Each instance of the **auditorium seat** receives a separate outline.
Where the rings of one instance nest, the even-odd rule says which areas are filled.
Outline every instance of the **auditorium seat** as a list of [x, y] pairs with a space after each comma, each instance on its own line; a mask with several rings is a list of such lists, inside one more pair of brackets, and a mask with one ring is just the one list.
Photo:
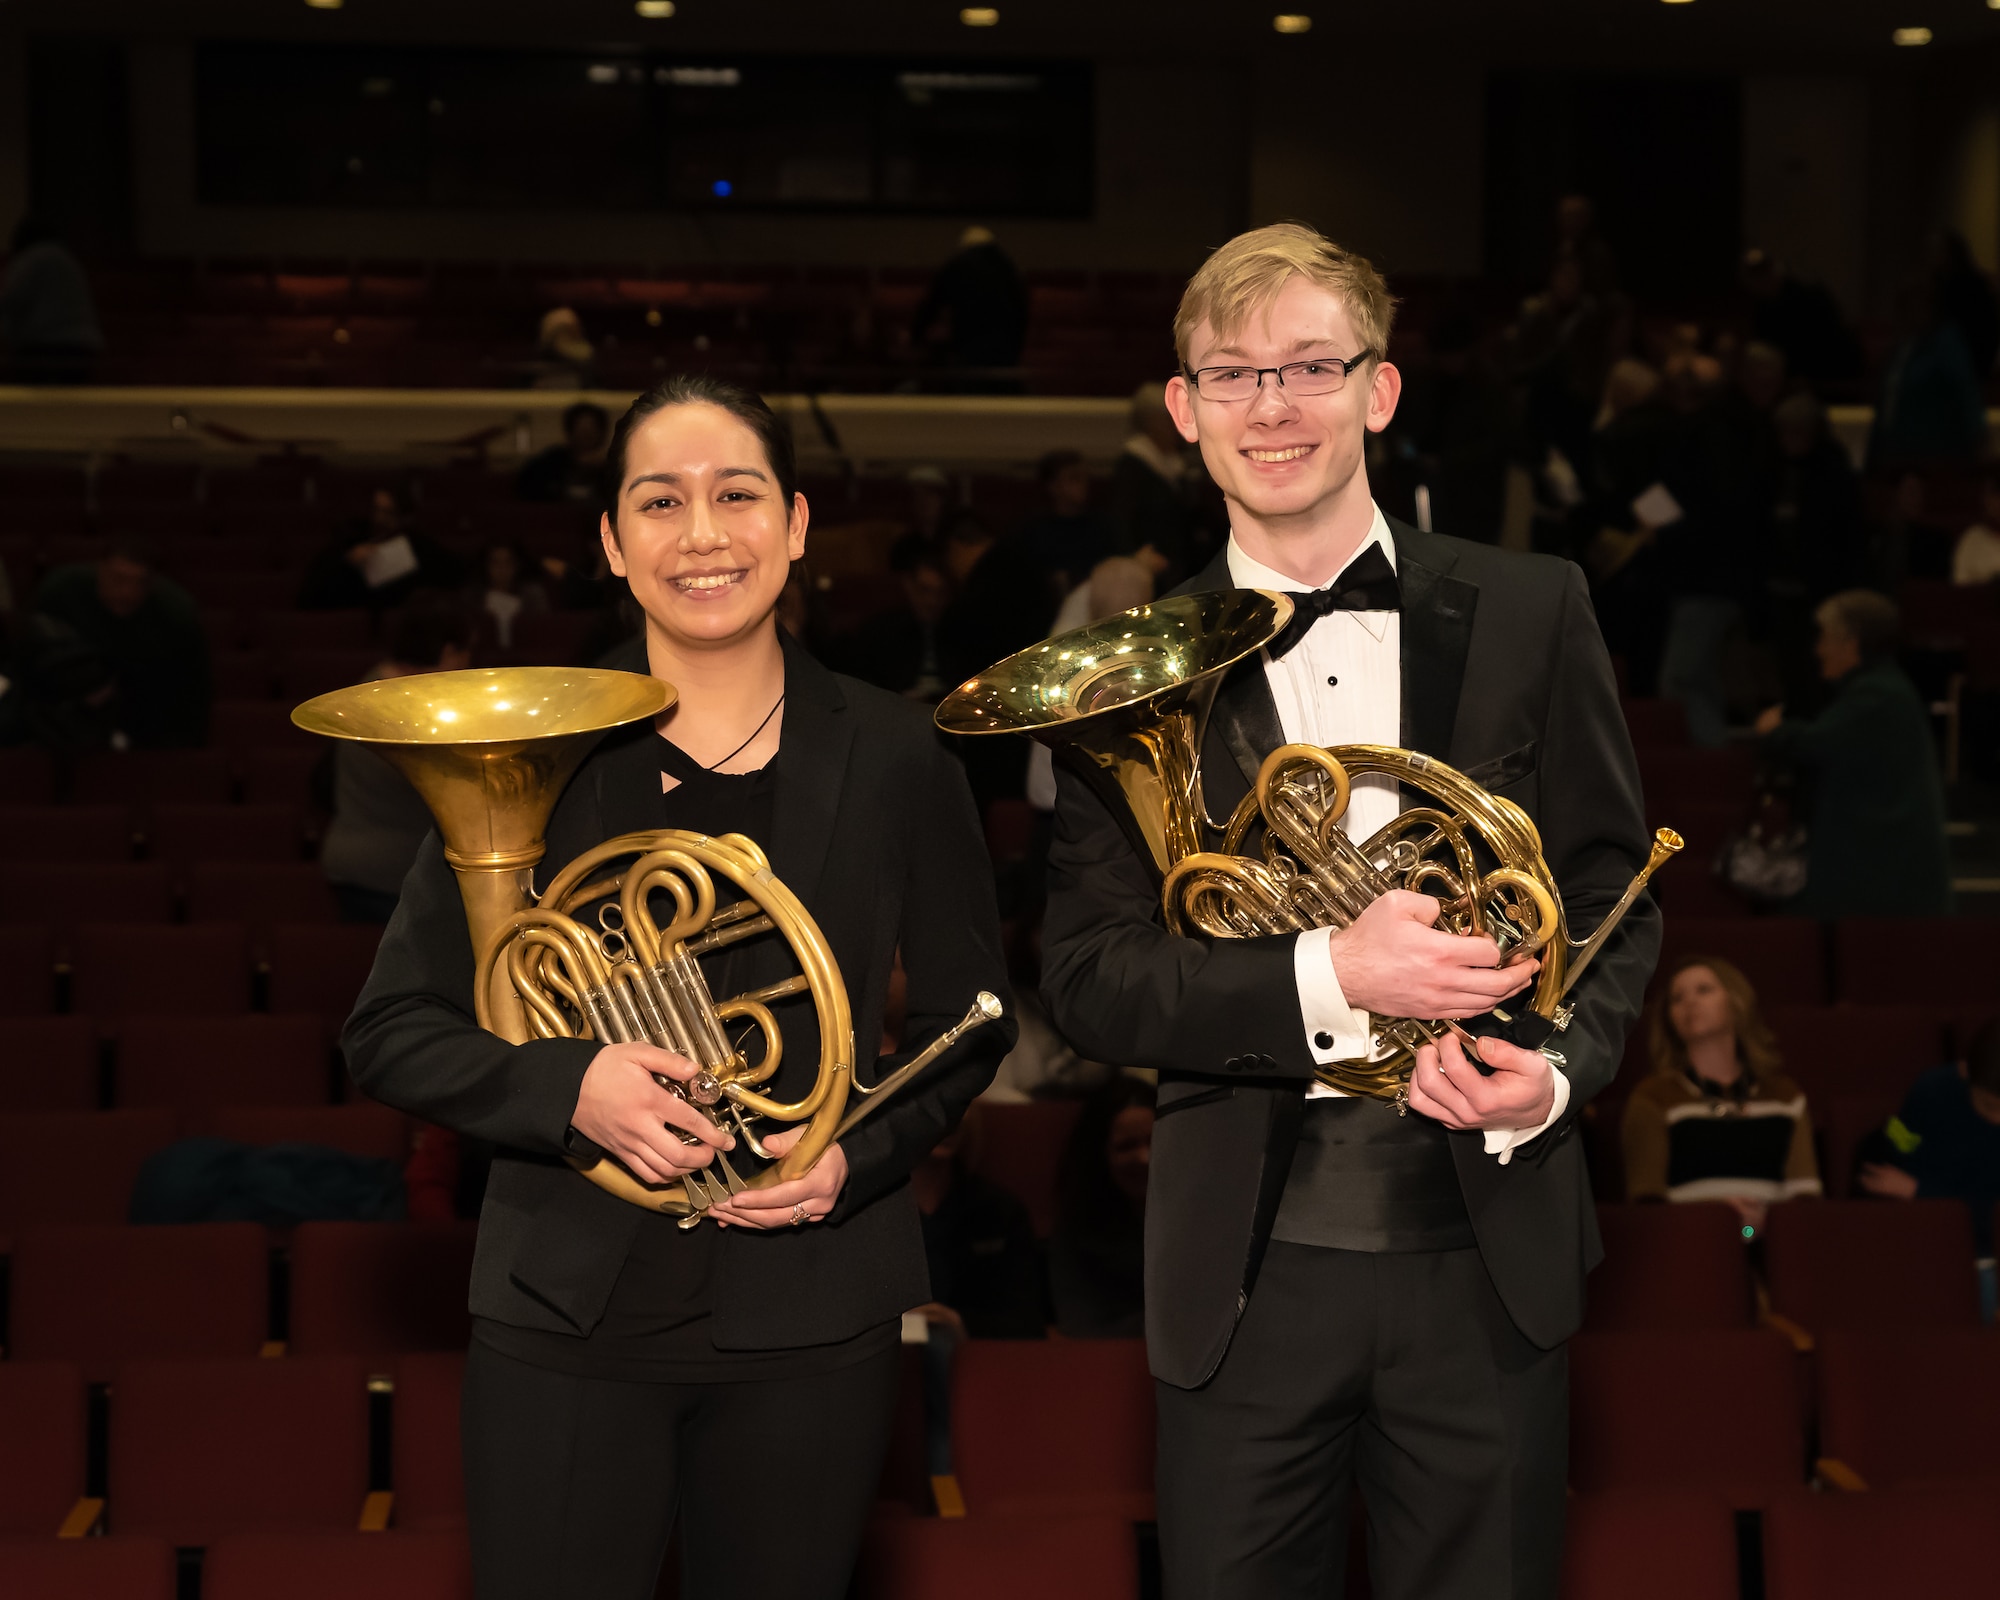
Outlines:
[[0, 1231], [32, 1224], [115, 1224], [125, 1222], [132, 1185], [147, 1158], [173, 1141], [176, 1132], [173, 1117], [162, 1110], [22, 1113], [0, 1116]]
[[460, 1398], [464, 1377], [465, 1355], [455, 1351], [403, 1354], [396, 1359], [393, 1370], [392, 1455], [391, 1481], [395, 1497], [392, 1523], [399, 1529], [462, 1528], [465, 1516], [460, 1441]]
[[53, 1012], [56, 1000], [55, 938], [53, 929], [45, 923], [14, 925], [0, 924], [0, 1016], [33, 1016]]
[[250, 1015], [222, 1018], [136, 1016], [125, 1020], [117, 1031], [115, 1103], [128, 1107], [163, 1107], [192, 1122], [219, 1106], [326, 1106], [329, 1101], [329, 1057], [320, 1020], [302, 1014]]
[[70, 1016], [0, 1018], [0, 1113], [29, 1112], [88, 1112], [98, 1105], [98, 1040], [89, 1018]]
[[578, 660], [593, 631], [602, 621], [595, 612], [550, 611], [518, 615], [513, 624], [512, 655], [524, 664], [570, 665]]
[[79, 1369], [66, 1361], [0, 1361], [0, 1536], [33, 1535], [52, 1538], [62, 1528], [85, 1493], [87, 1404], [84, 1383]]
[[80, 925], [74, 937], [72, 1009], [94, 1017], [107, 1018], [145, 1014], [215, 1016], [239, 1014], [250, 1009], [250, 975], [245, 932], [239, 924], [151, 927], [101, 923]]
[[[55, 763], [47, 751], [31, 746], [0, 748], [0, 806], [47, 807], [55, 801]], [[17, 574], [17, 580], [26, 574]]]
[[288, 606], [298, 593], [299, 579], [293, 575], [277, 572], [211, 572], [190, 572], [183, 583], [204, 608], [227, 609], [243, 613], [259, 613]]
[[1938, 1005], [1991, 1005], [2000, 968], [2000, 919], [1976, 917], [1899, 918], [1841, 918], [1832, 929], [1837, 995], [1843, 1000], [1857, 1004], [1890, 1003], [1914, 997]]
[[350, 1354], [374, 1358], [406, 1351], [462, 1350], [471, 1338], [467, 1300], [476, 1225], [471, 1222], [339, 1222], [302, 1222], [292, 1235], [290, 1345], [298, 1354]]
[[357, 1156], [402, 1162], [409, 1152], [409, 1121], [402, 1113], [370, 1100], [335, 1106], [250, 1108], [234, 1106], [217, 1110], [208, 1120], [208, 1131], [217, 1137], [260, 1146], [293, 1143], [313, 1144], [338, 1149]]
[[0, 862], [121, 862], [133, 859], [134, 833], [129, 805], [58, 806], [0, 806]]
[[271, 609], [256, 614], [251, 637], [261, 647], [275, 652], [301, 649], [364, 651], [373, 649], [373, 614], [365, 609], [343, 609], [308, 611]]
[[1685, 1491], [1635, 1491], [1572, 1495], [1566, 1504], [1562, 1600], [1737, 1600], [1738, 1557], [1733, 1512], [1725, 1499], [1713, 1493], [1692, 1489]]
[[1571, 1341], [1571, 1487], [1581, 1492], [1647, 1489], [1698, 1489], [1723, 1496], [1737, 1509], [1754, 1508], [1804, 1480], [1805, 1452], [1791, 1345], [1764, 1330], [1586, 1333]]
[[226, 753], [219, 749], [174, 749], [87, 755], [79, 760], [73, 773], [71, 799], [77, 805], [129, 806], [135, 803], [162, 804], [225, 804], [232, 798], [233, 781]]
[[110, 920], [130, 924], [167, 924], [174, 919], [173, 878], [164, 866], [156, 862], [77, 863], [24, 861], [5, 868], [8, 892], [0, 909], [0, 919], [37, 921], [46, 924], [66, 939], [81, 922]]
[[1865, 1494], [1801, 1494], [1783, 1497], [1766, 1510], [1762, 1524], [1767, 1600], [1881, 1600], [1881, 1596], [1966, 1597], [1993, 1593], [1994, 1575], [2000, 1571], [2000, 1517], [1995, 1517], [1990, 1486], [1873, 1492]]
[[1843, 1093], [1812, 1099], [1811, 1113], [1819, 1140], [1821, 1173], [1824, 1194], [1828, 1199], [1868, 1198], [1855, 1187], [1861, 1148], [1899, 1110], [1903, 1095], [1883, 1089]]
[[1657, 988], [1675, 962], [1686, 956], [1713, 955], [1738, 965], [1755, 988], [1761, 1005], [1818, 1005], [1826, 999], [1820, 926], [1811, 920], [1783, 918], [1684, 919], [1668, 917], [1663, 925], [1663, 944], [1654, 982]]
[[177, 1600], [177, 1557], [169, 1541], [145, 1536], [82, 1539], [0, 1540], [0, 1594], [24, 1600]]
[[1667, 751], [1683, 749], [1689, 745], [1689, 732], [1685, 710], [1679, 701], [1657, 697], [1624, 699], [1620, 706], [1634, 747], [1660, 752], [1663, 759]]
[[1752, 1292], [1739, 1218], [1726, 1204], [1600, 1204], [1597, 1212], [1604, 1243], [1604, 1260], [1589, 1276], [1585, 1328], [1600, 1332], [1747, 1328], [1752, 1322]]
[[269, 968], [269, 1008], [274, 1012], [313, 1012], [335, 1031], [344, 1024], [371, 970], [383, 929], [374, 925], [281, 923], [271, 929], [267, 943]]
[[1815, 1109], [1823, 1096], [1849, 1092], [1874, 1091], [1891, 1094], [1897, 1101], [1921, 1073], [1949, 1057], [1945, 1035], [1946, 1013], [1926, 1006], [1904, 1004], [1877, 1006], [1768, 1006], [1763, 1013], [1778, 1039], [1786, 1072], [1804, 1088]]
[[274, 693], [275, 673], [270, 657], [262, 650], [216, 649], [211, 651], [210, 666], [213, 691], [217, 698], [235, 701], [268, 698]]
[[1024, 1520], [942, 1520], [931, 1518], [883, 1518], [869, 1529], [861, 1556], [855, 1591], [858, 1600], [996, 1600], [1139, 1600], [1137, 1543], [1129, 1520], [1085, 1513]]
[[363, 1595], [369, 1600], [472, 1600], [470, 1549], [462, 1536], [437, 1533], [371, 1532], [233, 1534], [220, 1539], [204, 1555], [201, 1600], [344, 1600]]
[[118, 1369], [111, 1396], [108, 1460], [108, 1517], [114, 1530], [162, 1535], [180, 1546], [208, 1545], [224, 1535], [260, 1530], [356, 1530], [367, 1490], [368, 1406], [365, 1375], [359, 1362], [338, 1357], [262, 1359], [235, 1360], [133, 1360]]
[[299, 728], [291, 720], [292, 704], [282, 700], [260, 699], [226, 700], [217, 699], [211, 709], [210, 743], [233, 752], [267, 747], [324, 748], [323, 741]]
[[290, 863], [299, 861], [303, 834], [302, 819], [295, 809], [281, 805], [160, 806], [153, 809], [148, 835], [150, 854], [157, 859], [181, 865], [196, 861]]
[[1154, 1391], [1140, 1340], [973, 1340], [960, 1344], [952, 1375], [953, 1465], [967, 1513], [973, 1517], [1020, 1512], [1118, 1515], [1142, 1521], [1151, 1517], [1154, 1461]]
[[1731, 745], [1715, 749], [1663, 746], [1637, 748], [1636, 753], [1649, 812], [1657, 806], [1663, 814], [1674, 804], [1719, 804], [1750, 795], [1756, 752], [1748, 745]]
[[320, 865], [309, 861], [259, 862], [206, 860], [193, 862], [185, 877], [187, 911], [190, 922], [231, 921], [244, 923], [257, 938], [278, 922], [305, 923], [338, 921], [338, 906]]
[[103, 1381], [120, 1362], [142, 1357], [256, 1356], [268, 1328], [268, 1239], [263, 1228], [248, 1222], [172, 1226], [22, 1227], [14, 1240], [11, 1293], [11, 1354], [19, 1358], [76, 1361], [90, 1381]]
[[317, 740], [306, 746], [261, 746], [240, 752], [238, 765], [243, 777], [246, 802], [257, 804], [281, 804], [307, 811], [320, 809], [312, 792], [315, 772], [332, 752], [331, 741]]
[[332, 691], [370, 681], [382, 661], [381, 648], [341, 649], [309, 649], [293, 647], [277, 657], [279, 687], [283, 697], [296, 704]]
[[981, 1176], [1007, 1190], [1026, 1206], [1037, 1236], [1045, 1239], [1053, 1232], [1057, 1210], [1057, 1172], [1063, 1150], [1082, 1103], [1072, 1098], [1018, 1103], [980, 1103], [976, 1115], [976, 1132], [972, 1138], [971, 1167]]
[[1771, 1308], [1815, 1336], [1828, 1332], [1971, 1327], [1978, 1319], [1973, 1245], [1969, 1214], [1962, 1203], [1945, 1199], [1896, 1202], [1829, 1200], [1772, 1207], [1764, 1238]]
[[2000, 1489], [2000, 1334], [1985, 1328], [1882, 1333], [1831, 1333], [1819, 1345], [1817, 1367], [1821, 1456], [1839, 1462], [1871, 1490], [1954, 1480], [1983, 1480]]

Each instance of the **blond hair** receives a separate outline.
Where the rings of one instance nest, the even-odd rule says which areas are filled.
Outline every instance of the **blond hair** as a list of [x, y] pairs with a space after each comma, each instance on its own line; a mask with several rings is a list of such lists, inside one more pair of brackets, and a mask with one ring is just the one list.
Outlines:
[[1670, 967], [1654, 998], [1649, 1030], [1649, 1053], [1654, 1073], [1683, 1076], [1689, 1069], [1689, 1054], [1669, 1015], [1672, 984], [1682, 973], [1694, 968], [1705, 968], [1713, 975], [1728, 997], [1740, 1064], [1753, 1081], [1761, 1085], [1777, 1076], [1783, 1067], [1775, 1035], [1762, 1017], [1754, 987], [1736, 965], [1717, 956], [1698, 954], [1683, 956]]
[[1185, 370], [1194, 329], [1206, 321], [1218, 335], [1232, 335], [1296, 273], [1339, 297], [1367, 352], [1380, 360], [1386, 353], [1396, 304], [1379, 272], [1366, 259], [1343, 248], [1306, 224], [1286, 221], [1241, 234], [1213, 252], [1188, 283], [1175, 316], [1174, 335], [1178, 359]]

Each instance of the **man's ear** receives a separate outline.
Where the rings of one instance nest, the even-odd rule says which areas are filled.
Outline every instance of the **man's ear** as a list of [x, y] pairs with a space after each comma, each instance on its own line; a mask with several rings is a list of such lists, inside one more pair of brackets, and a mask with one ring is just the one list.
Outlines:
[[600, 537], [611, 572], [618, 577], [628, 577], [624, 560], [614, 525], [608, 512], [601, 514], [600, 527]]
[[1401, 380], [1399, 369], [1384, 359], [1375, 363], [1371, 378], [1366, 428], [1371, 432], [1379, 433], [1388, 426], [1394, 415], [1400, 398]]
[[1190, 443], [1197, 443], [1199, 439], [1190, 393], [1185, 377], [1178, 374], [1168, 381], [1165, 391], [1165, 403], [1172, 418], [1183, 439]]

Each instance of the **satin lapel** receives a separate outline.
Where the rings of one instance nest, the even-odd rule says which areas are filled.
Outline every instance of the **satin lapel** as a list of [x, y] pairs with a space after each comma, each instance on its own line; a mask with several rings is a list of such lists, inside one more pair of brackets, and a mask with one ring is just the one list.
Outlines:
[[[1254, 784], [1265, 755], [1285, 741], [1260, 652], [1230, 670], [1216, 699], [1204, 744], [1205, 798], [1210, 814], [1219, 821]], [[1228, 569], [1226, 544], [1202, 571], [1173, 593], [1194, 594], [1237, 587]], [[1219, 741], [1241, 775], [1240, 784], [1221, 773], [1205, 758]]]
[[785, 654], [786, 706], [774, 795], [774, 836], [766, 845], [776, 874], [799, 898], [810, 901], [830, 850], [853, 737], [853, 714], [834, 676], [789, 636], [782, 633]]
[[1390, 527], [1396, 542], [1401, 593], [1401, 737], [1405, 747], [1448, 762], [1452, 759], [1453, 737], [1479, 593], [1478, 586], [1450, 575], [1451, 556], [1443, 550], [1439, 561], [1416, 532], [1393, 522]]

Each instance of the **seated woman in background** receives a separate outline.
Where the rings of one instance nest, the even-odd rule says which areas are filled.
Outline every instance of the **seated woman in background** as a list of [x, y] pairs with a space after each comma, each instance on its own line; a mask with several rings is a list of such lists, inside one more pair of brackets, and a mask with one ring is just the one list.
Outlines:
[[1770, 1202], [1821, 1193], [1805, 1095], [1783, 1072], [1774, 1037], [1759, 1015], [1754, 989], [1734, 965], [1717, 957], [1685, 957], [1674, 965], [1650, 1021], [1651, 1075], [1635, 1088], [1626, 1106], [1622, 1133], [1628, 1200], [1727, 1201], [1739, 1213], [1749, 1237], [1763, 1227]]
[[508, 540], [489, 543], [483, 553], [479, 580], [472, 586], [475, 607], [491, 618], [496, 641], [504, 650], [513, 646], [515, 620], [525, 612], [540, 614], [551, 609], [547, 592], [540, 580], [537, 568], [518, 545]]
[[1050, 1279], [1057, 1331], [1078, 1338], [1141, 1337], [1143, 1330], [1143, 1229], [1155, 1100], [1153, 1085], [1122, 1074], [1087, 1100], [1070, 1135], [1059, 1170], [1059, 1217], [1050, 1245]]

